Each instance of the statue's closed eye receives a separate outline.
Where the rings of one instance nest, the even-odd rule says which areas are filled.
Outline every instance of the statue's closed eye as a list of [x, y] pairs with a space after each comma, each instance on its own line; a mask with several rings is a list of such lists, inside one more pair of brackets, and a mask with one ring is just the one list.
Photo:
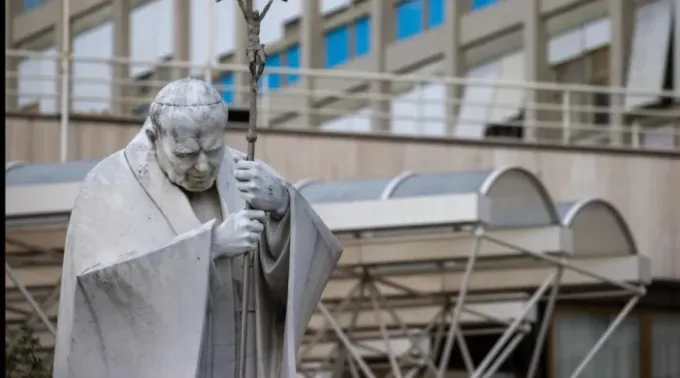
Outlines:
[[199, 153], [195, 152], [178, 152], [176, 151], [174, 152], [175, 156], [176, 156], [180, 158], [187, 158], [196, 156]]

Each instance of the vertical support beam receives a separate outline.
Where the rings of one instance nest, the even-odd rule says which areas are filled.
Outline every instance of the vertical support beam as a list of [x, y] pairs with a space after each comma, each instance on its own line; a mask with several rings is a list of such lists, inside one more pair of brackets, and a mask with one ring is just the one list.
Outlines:
[[[248, 27], [237, 0], [233, 1], [235, 46], [234, 63], [246, 67], [248, 66], [247, 55], [248, 35], [247, 30]], [[233, 86], [236, 88], [232, 90], [234, 103], [237, 107], [246, 107], [248, 104], [248, 90], [249, 86], [247, 70], [233, 73]], [[245, 3], [247, 8], [252, 9], [253, 0], [246, 0]]]
[[[113, 2], [112, 6], [113, 22], [113, 45], [114, 49], [113, 53], [114, 57], [123, 58], [130, 58], [130, 0], [118, 0]], [[125, 63], [113, 63], [112, 72], [114, 81], [111, 86], [112, 94], [112, 105], [111, 110], [113, 115], [124, 115], [128, 113], [130, 109], [136, 107], [136, 104], [127, 104], [119, 99], [129, 95], [126, 84], [120, 82], [130, 80], [130, 65]]]
[[[193, 2], [185, 0], [173, 0], [173, 29], [174, 33], [173, 38], [173, 61], [190, 62], [191, 14], [191, 5]], [[186, 68], [176, 68], [174, 76], [176, 78], [180, 78], [189, 76], [190, 69]]]
[[62, 163], [67, 161], [69, 157], [68, 151], [69, 141], [69, 115], [72, 107], [73, 83], [73, 62], [72, 58], [73, 44], [70, 0], [57, 0], [59, 9], [57, 21], [55, 27], [55, 45], [58, 50], [61, 50], [61, 58], [57, 65], [59, 68], [55, 69], [61, 74], [57, 76], [57, 87], [59, 111], [60, 115], [60, 160]]
[[[525, 58], [525, 77], [528, 82], [539, 82], [544, 80], [547, 70], [547, 52], [546, 45], [547, 41], [545, 27], [541, 14], [542, 0], [524, 0], [526, 10], [523, 31], [523, 38]], [[540, 113], [534, 108], [544, 97], [538, 90], [528, 90], [527, 97], [527, 107], [525, 113], [524, 136], [525, 141], [532, 142], [536, 141], [539, 137], [536, 126]]]
[[[445, 76], [454, 77], [462, 77], [464, 74], [464, 64], [462, 44], [462, 17], [464, 10], [464, 6], [462, 1], [450, 1], [445, 3], [445, 33], [448, 37], [445, 42], [444, 47], [444, 72]], [[452, 135], [454, 130], [457, 116], [460, 108], [459, 104], [454, 105], [446, 103], [446, 131], [448, 135]], [[463, 87], [458, 85], [447, 85], [446, 92], [446, 101], [456, 100], [461, 101], [463, 93]]]
[[[673, 60], [674, 86], [674, 90], [676, 93], [680, 91], [680, 2], [676, 1], [673, 3], [674, 13], [674, 44], [673, 49], [674, 53]], [[676, 138], [676, 143], [680, 141], [680, 137]], [[680, 101], [676, 96], [676, 102]], [[680, 126], [679, 128], [675, 131], [680, 131]]]
[[[394, 18], [393, 1], [373, 1], [371, 4], [371, 16], [370, 47], [372, 51], [373, 63], [373, 70], [378, 73], [384, 73], [386, 70], [386, 46], [391, 43], [394, 33]], [[390, 82], [379, 80], [373, 80], [370, 84], [370, 91], [371, 95], [376, 97], [370, 101], [371, 116], [371, 129], [375, 132], [386, 132], [390, 130], [390, 120], [388, 116], [391, 110], [390, 102], [382, 99], [391, 93]]]
[[[626, 87], [626, 82], [627, 70], [630, 57], [630, 40], [633, 28], [634, 18], [634, 3], [630, 0], [609, 0], [608, 3], [611, 22], [611, 35], [609, 69], [609, 85], [615, 87]], [[612, 95], [611, 101], [610, 136], [610, 143], [613, 145], [620, 145], [623, 141], [623, 134], [624, 114], [623, 110], [625, 95]]]
[[[63, 56], [69, 56], [72, 54], [73, 38], [70, 32], [72, 24], [70, 17], [65, 17], [65, 12], [70, 13], [69, 5], [70, 0], [55, 0], [58, 4], [58, 11], [55, 15], [56, 19], [55, 26], [54, 41], [55, 49], [63, 54]], [[67, 89], [68, 97], [71, 97], [72, 91], [72, 80], [73, 64], [70, 57], [66, 65], [56, 62], [56, 92], [58, 95], [58, 99], [56, 103], [57, 109], [63, 109], [62, 103], [64, 91], [62, 89], [64, 82], [67, 82], [68, 90]], [[67, 108], [70, 109], [72, 105], [70, 99], [65, 99]], [[67, 75], [69, 80], [63, 80], [62, 75]]]
[[[15, 110], [18, 106], [18, 78], [17, 78], [20, 59], [16, 57], [8, 57], [6, 54], [5, 59], [6, 71], [12, 74], [8, 78], [6, 74], [6, 78], [5, 91], [15, 93], [10, 95], [6, 95], [5, 110]], [[13, 49], [13, 24], [14, 18], [20, 13], [20, 3], [17, 1], [13, 1], [5, 0], [5, 43], [6, 49]]]
[[[305, 69], [310, 69], [319, 68], [319, 52], [324, 50], [317, 47], [320, 46], [320, 37], [322, 30], [319, 0], [306, 0], [302, 2], [302, 13], [300, 45], [301, 51], [301, 67]], [[305, 113], [302, 122], [303, 127], [310, 128], [314, 127], [317, 123], [316, 118], [310, 114], [314, 109], [314, 98], [313, 94], [315, 85], [315, 78], [308, 75], [301, 75], [302, 87], [304, 91], [302, 104]]]

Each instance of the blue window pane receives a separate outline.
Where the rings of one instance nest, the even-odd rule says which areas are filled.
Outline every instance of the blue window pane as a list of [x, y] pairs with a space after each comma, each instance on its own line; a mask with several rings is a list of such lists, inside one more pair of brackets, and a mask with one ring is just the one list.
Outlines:
[[495, 4], [499, 1], [497, 0], [472, 0], [472, 9], [475, 10], [481, 9]]
[[226, 73], [220, 81], [222, 87], [220, 91], [222, 97], [226, 103], [233, 103], [233, 86], [234, 82], [232, 73]]
[[[24, 0], [23, 2], [23, 6], [24, 10], [30, 10], [40, 5], [45, 1], [43, 0]], [[9, 1], [11, 0], [7, 0], [5, 1]]]
[[437, 27], [443, 24], [444, 20], [444, 0], [430, 0], [429, 8], [428, 21], [428, 27], [433, 28]]
[[355, 56], [358, 57], [362, 56], [366, 54], [370, 51], [370, 38], [371, 20], [368, 16], [357, 19], [355, 22]]
[[[268, 88], [271, 92], [281, 87], [281, 74], [269, 74], [267, 78], [268, 82]], [[265, 67], [281, 67], [281, 59], [279, 54], [275, 54], [271, 56], [268, 56], [265, 63]]]
[[341, 26], [327, 31], [325, 38], [325, 51], [326, 49], [325, 63], [326, 67], [330, 68], [343, 63], [349, 59], [349, 34], [347, 26]]
[[408, 38], [422, 31], [422, 0], [407, 0], [398, 4], [396, 10], [396, 38], [399, 40]]
[[[291, 68], [300, 68], [300, 49], [299, 45], [295, 45], [290, 48], [286, 51], [287, 62], [287, 66]], [[293, 84], [299, 80], [299, 75], [294, 74], [290, 74], [287, 78], [287, 84]]]

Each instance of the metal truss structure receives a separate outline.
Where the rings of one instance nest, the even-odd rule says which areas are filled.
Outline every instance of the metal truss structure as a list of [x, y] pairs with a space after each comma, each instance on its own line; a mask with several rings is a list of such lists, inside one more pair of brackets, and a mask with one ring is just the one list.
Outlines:
[[[302, 180], [295, 185], [345, 245], [338, 269], [324, 291], [297, 356], [301, 377], [385, 377], [392, 378], [464, 376], [478, 378], [493, 378], [521, 342], [529, 337], [534, 346], [526, 376], [536, 377], [555, 305], [561, 299], [626, 297], [626, 303], [584, 359], [574, 367], [572, 378], [578, 377], [641, 298], [650, 279], [649, 260], [637, 252], [631, 233], [619, 213], [605, 201], [593, 199], [555, 205], [537, 177], [522, 168], [512, 167], [489, 171], [428, 174], [405, 173], [396, 177], [345, 181]], [[43, 346], [52, 347], [61, 257], [68, 216], [82, 179], [96, 162], [76, 162], [64, 164], [27, 165], [15, 164], [6, 167], [6, 250], [6, 309], [8, 334], [18, 322], [28, 320], [41, 331]], [[477, 335], [496, 335], [495, 342], [482, 358], [473, 358], [470, 345]], [[464, 370], [455, 376], [450, 370], [450, 360], [461, 359]]]

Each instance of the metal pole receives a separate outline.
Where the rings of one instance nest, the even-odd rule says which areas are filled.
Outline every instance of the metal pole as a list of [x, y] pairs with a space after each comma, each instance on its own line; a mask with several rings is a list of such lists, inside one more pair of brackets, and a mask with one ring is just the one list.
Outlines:
[[17, 287], [27, 300], [34, 311], [40, 318], [51, 333], [56, 337], [56, 331], [54, 327], [51, 323], [46, 315], [35, 301], [29, 291], [19, 281], [15, 276], [11, 268], [7, 262], [5, 264], [5, 269], [7, 274], [10, 279]]
[[521, 333], [517, 333], [504, 350], [498, 357], [494, 363], [486, 372], [483, 378], [492, 378], [496, 372], [510, 355], [521, 341], [524, 338], [525, 334]]
[[60, 160], [62, 163], [68, 161], [68, 130], [70, 99], [70, 77], [70, 17], [70, 0], [62, 0], [62, 43], [61, 66], [62, 75], [60, 117]]
[[640, 299], [640, 296], [633, 296], [617, 316], [590, 351], [571, 375], [570, 378], [577, 378], [583, 371], [612, 334], [634, 307]]
[[458, 327], [459, 320], [463, 311], [465, 297], [466, 297], [470, 280], [473, 272], [476, 258], [480, 245], [481, 238], [484, 234], [484, 229], [479, 227], [473, 231], [474, 233], [474, 238], [472, 246], [470, 250], [468, 260], [456, 303], [452, 311], [452, 317], [441, 357], [437, 378], [443, 378], [453, 347], [455, 334]]
[[381, 310], [378, 302], [378, 298], [376, 293], [376, 289], [372, 283], [368, 285], [372, 306], [375, 314], [375, 318], [378, 323], [379, 329], [382, 336], [384, 340], [389, 362], [392, 369], [392, 372], [396, 378], [403, 378], [402, 373], [394, 353], [393, 353], [389, 335], [388, 335], [386, 326], [382, 317]]
[[534, 347], [530, 364], [526, 378], [534, 378], [538, 369], [538, 365], [543, 347], [550, 325], [554, 309], [558, 296], [559, 289], [564, 269], [563, 267], [559, 267], [557, 276], [555, 278], [548, 301], [546, 305], [545, 311], [538, 334], [536, 338], [536, 343]]
[[213, 8], [214, 2], [211, 0], [206, 0], [207, 11], [206, 24], [206, 35], [207, 53], [206, 64], [204, 72], [204, 79], [208, 84], [212, 84], [212, 72], [211, 70], [214, 51], [214, 45], [213, 28], [214, 22]]
[[332, 317], [326, 308], [322, 303], [318, 303], [317, 307], [322, 314], [326, 319], [338, 338], [344, 345], [347, 350], [351, 355], [357, 363], [364, 374], [365, 375], [370, 378], [376, 378], [368, 366], [363, 359], [357, 352], [347, 337], [343, 332], [338, 323]]
[[516, 246], [505, 242], [501, 240], [488, 235], [484, 235], [485, 239], [498, 245], [510, 248], [523, 253], [528, 254], [534, 257], [548, 262], [557, 266], [561, 266], [591, 278], [607, 283], [625, 290], [635, 295], [642, 296], [645, 294], [646, 290], [644, 287], [640, 287], [624, 282], [611, 279], [603, 275], [592, 272], [563, 260], [546, 254], [533, 251]]
[[471, 378], [478, 378], [489, 366], [503, 348], [513, 334], [517, 329], [528, 314], [531, 311], [554, 281], [558, 273], [556, 272], [549, 276], [535, 292], [525, 305], [521, 314], [514, 319], [510, 325], [497, 341], [494, 346], [478, 367], [476, 373]]

